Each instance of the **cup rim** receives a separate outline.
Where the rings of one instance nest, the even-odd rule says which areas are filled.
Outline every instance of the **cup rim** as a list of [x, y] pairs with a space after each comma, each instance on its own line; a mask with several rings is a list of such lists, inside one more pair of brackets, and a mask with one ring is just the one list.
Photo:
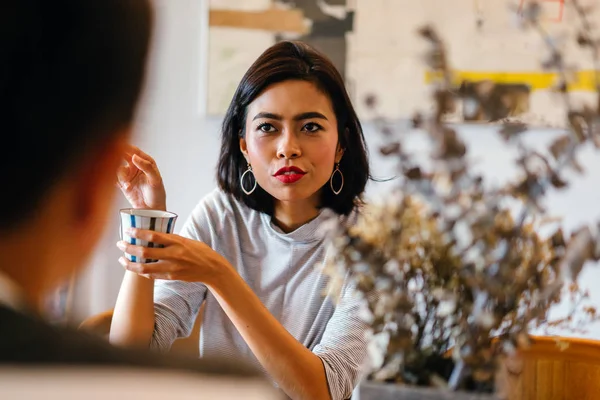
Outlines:
[[[177, 218], [178, 216], [177, 214], [172, 212], [147, 208], [123, 208], [119, 210], [120, 214], [132, 215], [145, 217], [162, 218]], [[159, 215], [149, 215], [151, 214], [161, 214]]]

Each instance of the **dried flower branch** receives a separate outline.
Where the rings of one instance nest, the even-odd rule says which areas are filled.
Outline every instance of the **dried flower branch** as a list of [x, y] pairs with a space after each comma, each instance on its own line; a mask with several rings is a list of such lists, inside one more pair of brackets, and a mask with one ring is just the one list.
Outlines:
[[[372, 356], [376, 363], [371, 379], [484, 391], [492, 391], [498, 358], [531, 344], [530, 329], [543, 326], [560, 327], [600, 320], [596, 308], [585, 306], [588, 295], [575, 284], [586, 261], [600, 259], [599, 227], [582, 227], [566, 238], [560, 227], [547, 237], [538, 234], [547, 217], [542, 201], [550, 188], [561, 190], [569, 186], [564, 173], [567, 168], [583, 171], [576, 158], [578, 150], [590, 140], [598, 147], [600, 104], [575, 110], [569, 99], [569, 76], [563, 55], [540, 25], [541, 8], [537, 2], [529, 2], [523, 11], [524, 27], [534, 28], [540, 33], [552, 54], [543, 67], [557, 71], [560, 78], [558, 91], [567, 107], [568, 132], [549, 145], [549, 157], [528, 147], [520, 137], [529, 127], [519, 122], [505, 122], [498, 133], [518, 151], [519, 176], [501, 187], [492, 188], [472, 169], [467, 147], [455, 129], [445, 121], [445, 116], [454, 112], [457, 100], [466, 98], [494, 119], [504, 119], [509, 109], [502, 95], [482, 83], [469, 87], [453, 88], [452, 73], [443, 40], [431, 26], [425, 26], [417, 32], [429, 44], [425, 62], [439, 79], [434, 83], [433, 111], [430, 115], [418, 114], [412, 118], [412, 128], [424, 129], [430, 140], [430, 164], [420, 164], [403, 149], [401, 136], [393, 134], [384, 118], [377, 119], [377, 124], [388, 141], [379, 151], [385, 156], [395, 158], [401, 178], [398, 187], [380, 204], [366, 206], [354, 226], [331, 225], [328, 231], [332, 254], [325, 267], [335, 285], [348, 276], [364, 296], [364, 317], [371, 325], [373, 336]], [[581, 19], [581, 32], [577, 36], [578, 45], [590, 50], [597, 66], [599, 40], [594, 36], [587, 18], [588, 11], [573, 0], [572, 5]], [[547, 321], [550, 308], [561, 301], [561, 293], [567, 284], [574, 307], [567, 316], [555, 321]], [[372, 95], [366, 105], [376, 112], [377, 100]], [[574, 310], [584, 311], [581, 319]]]

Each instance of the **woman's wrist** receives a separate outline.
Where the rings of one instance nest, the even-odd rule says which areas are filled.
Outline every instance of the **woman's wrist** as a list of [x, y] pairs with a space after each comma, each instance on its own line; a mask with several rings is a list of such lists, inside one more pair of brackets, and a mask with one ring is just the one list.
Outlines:
[[211, 277], [206, 278], [203, 283], [212, 291], [226, 296], [227, 289], [230, 289], [236, 285], [238, 281], [242, 281], [241, 277], [233, 267], [228, 263], [216, 263], [220, 264], [214, 271]]

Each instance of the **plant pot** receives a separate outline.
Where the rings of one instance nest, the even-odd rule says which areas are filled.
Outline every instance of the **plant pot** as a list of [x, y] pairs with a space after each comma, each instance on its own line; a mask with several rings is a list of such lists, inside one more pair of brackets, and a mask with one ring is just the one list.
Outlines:
[[384, 383], [371, 381], [362, 381], [355, 390], [353, 395], [352, 400], [499, 400], [499, 397], [492, 394], [484, 394], [464, 392], [458, 392], [428, 387], [418, 387], [399, 384]]

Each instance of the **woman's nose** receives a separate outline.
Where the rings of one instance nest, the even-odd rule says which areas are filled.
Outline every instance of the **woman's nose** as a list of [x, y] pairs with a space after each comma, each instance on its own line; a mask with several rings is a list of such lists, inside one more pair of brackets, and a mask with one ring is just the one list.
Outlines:
[[292, 133], [288, 131], [282, 135], [280, 140], [277, 154], [279, 158], [287, 159], [296, 158], [301, 155], [301, 149], [296, 134]]

